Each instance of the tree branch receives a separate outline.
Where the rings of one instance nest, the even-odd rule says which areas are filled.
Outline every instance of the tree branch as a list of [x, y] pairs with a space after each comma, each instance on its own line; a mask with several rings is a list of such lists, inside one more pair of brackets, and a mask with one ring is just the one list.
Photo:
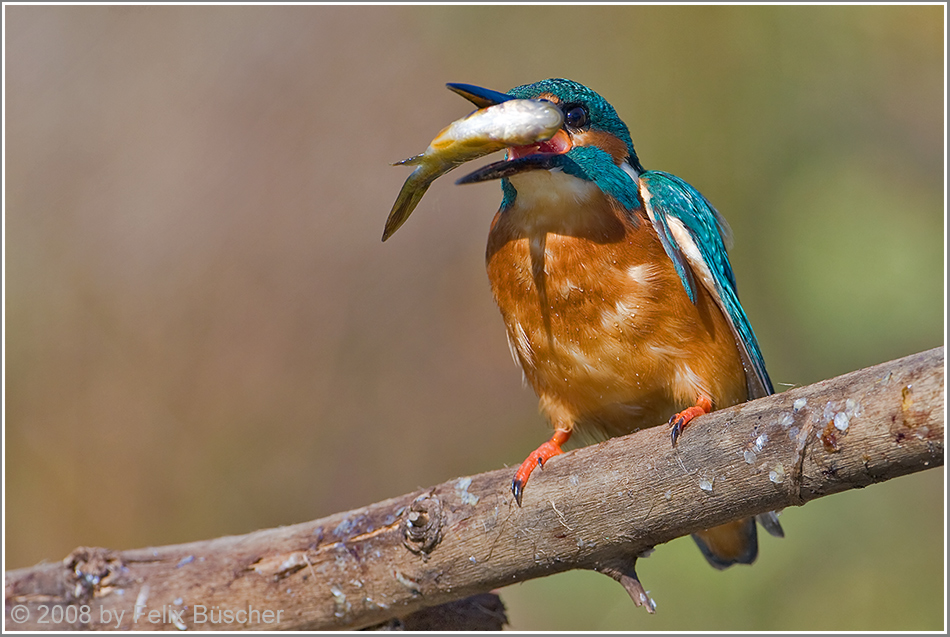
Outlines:
[[[571, 569], [593, 569], [612, 575], [636, 597], [639, 585], [633, 568], [637, 556], [657, 544], [735, 519], [782, 508], [944, 464], [944, 347], [939, 348], [727, 409], [694, 420], [674, 448], [670, 445], [667, 427], [657, 427], [557, 456], [532, 478], [520, 509], [510, 494], [511, 469], [455, 479], [434, 487], [307, 523], [187, 544], [125, 551], [79, 548], [62, 562], [6, 572], [6, 629], [91, 628], [341, 629], [367, 627], [502, 586]], [[37, 623], [44, 607], [61, 607], [62, 624]], [[68, 606], [88, 606], [88, 614], [71, 621]], [[227, 618], [208, 611], [252, 611]]]

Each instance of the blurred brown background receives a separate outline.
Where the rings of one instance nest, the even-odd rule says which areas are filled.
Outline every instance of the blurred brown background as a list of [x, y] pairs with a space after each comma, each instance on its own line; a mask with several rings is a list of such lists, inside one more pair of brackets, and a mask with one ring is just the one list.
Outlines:
[[[779, 390], [941, 345], [943, 338], [944, 7], [263, 7], [6, 6], [5, 569], [61, 559], [78, 544], [127, 548], [191, 541], [308, 520], [465, 475], [519, 463], [549, 433], [508, 354], [503, 327], [490, 295], [483, 262], [488, 224], [501, 198], [497, 184], [455, 187], [454, 175], [436, 182], [406, 226], [385, 245], [379, 242], [384, 220], [408, 170], [388, 163], [422, 151], [437, 131], [472, 108], [442, 86], [450, 80], [501, 89], [549, 77], [572, 77], [605, 95], [627, 122], [644, 166], [673, 172], [695, 185], [725, 214], [737, 235], [732, 257], [743, 301]], [[786, 540], [763, 537], [758, 564], [721, 573], [709, 568], [688, 538], [662, 546], [637, 569], [659, 606], [656, 617], [634, 608], [618, 585], [595, 573], [569, 573], [503, 589], [515, 629], [754, 630], [938, 630], [944, 621], [944, 471], [938, 469], [785, 511]]]

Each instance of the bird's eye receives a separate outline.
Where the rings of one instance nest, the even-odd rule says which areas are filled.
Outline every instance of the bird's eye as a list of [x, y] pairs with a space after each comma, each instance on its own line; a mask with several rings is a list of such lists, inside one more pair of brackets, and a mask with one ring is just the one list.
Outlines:
[[583, 128], [588, 124], [589, 118], [587, 110], [583, 105], [575, 105], [570, 107], [566, 110], [565, 117], [565, 122], [569, 127], [577, 129]]

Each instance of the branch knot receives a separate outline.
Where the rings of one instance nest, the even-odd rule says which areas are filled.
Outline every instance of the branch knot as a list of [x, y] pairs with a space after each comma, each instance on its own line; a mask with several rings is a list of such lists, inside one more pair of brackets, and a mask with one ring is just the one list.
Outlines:
[[443, 523], [442, 504], [440, 499], [431, 493], [416, 498], [405, 513], [403, 522], [404, 532], [404, 544], [411, 552], [422, 555], [425, 560], [442, 539], [441, 531]]

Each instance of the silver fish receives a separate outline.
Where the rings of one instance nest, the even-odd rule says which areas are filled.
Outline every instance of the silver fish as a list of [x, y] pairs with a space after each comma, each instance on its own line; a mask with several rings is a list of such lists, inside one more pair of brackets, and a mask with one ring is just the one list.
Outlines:
[[387, 240], [408, 218], [434, 180], [462, 164], [488, 154], [514, 146], [524, 146], [550, 140], [563, 125], [563, 114], [557, 106], [547, 100], [529, 99], [531, 100], [513, 99], [478, 110], [446, 127], [434, 138], [425, 152], [393, 164], [417, 166], [407, 179], [397, 197], [385, 225], [382, 241]]

